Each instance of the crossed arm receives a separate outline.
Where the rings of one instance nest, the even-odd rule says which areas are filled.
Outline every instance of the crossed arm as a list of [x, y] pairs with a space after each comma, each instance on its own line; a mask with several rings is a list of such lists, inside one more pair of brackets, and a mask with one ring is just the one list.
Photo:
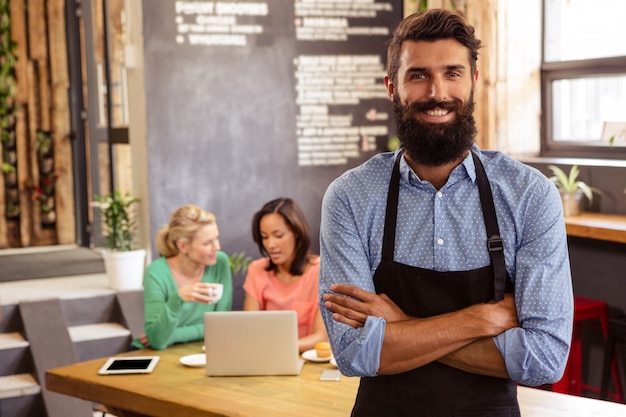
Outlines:
[[508, 294], [503, 301], [491, 303], [477, 304], [458, 311], [423, 319], [408, 317], [386, 294], [373, 294], [354, 286], [334, 283], [329, 289], [334, 292], [323, 294], [324, 307], [333, 313], [333, 320], [343, 323], [355, 328], [364, 326], [368, 316], [383, 317], [387, 322], [384, 335], [378, 374], [394, 374], [407, 371], [435, 361], [469, 372], [496, 377], [509, 378], [503, 359], [491, 338], [513, 327], [519, 327], [513, 296]]

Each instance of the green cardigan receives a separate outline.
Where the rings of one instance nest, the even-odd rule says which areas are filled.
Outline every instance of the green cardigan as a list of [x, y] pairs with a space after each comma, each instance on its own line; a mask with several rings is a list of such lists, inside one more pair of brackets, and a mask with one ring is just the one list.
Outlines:
[[[172, 344], [203, 340], [204, 334], [203, 316], [205, 312], [220, 311], [231, 311], [233, 291], [232, 277], [228, 255], [223, 252], [218, 252], [216, 265], [206, 266], [201, 282], [220, 283], [224, 286], [222, 298], [215, 304], [205, 304], [193, 302], [186, 302], [179, 296], [177, 287], [166, 259], [161, 257], [153, 261], [146, 269], [144, 276], [144, 331], [152, 348], [159, 350], [163, 349]], [[137, 337], [132, 342], [133, 347], [140, 349], [144, 348]]]

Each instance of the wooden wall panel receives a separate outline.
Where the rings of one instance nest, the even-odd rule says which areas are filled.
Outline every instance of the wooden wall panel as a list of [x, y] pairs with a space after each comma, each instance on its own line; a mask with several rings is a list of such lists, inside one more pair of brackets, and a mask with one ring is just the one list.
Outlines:
[[[69, 77], [64, 12], [65, 0], [10, 0], [11, 14], [11, 35], [17, 46], [16, 53], [18, 60], [15, 68], [17, 85], [15, 98], [18, 109], [16, 129], [17, 145], [17, 164], [20, 204], [20, 218], [7, 220], [4, 205], [0, 208], [0, 248], [75, 243], [75, 208], [73, 190], [72, 151], [69, 100]], [[41, 161], [37, 154], [37, 132], [45, 132], [53, 137], [54, 169], [49, 175], [56, 179], [52, 201], [53, 213], [45, 216], [53, 221], [43, 228], [44, 215], [41, 211], [41, 205], [31, 199], [33, 186], [41, 186]], [[5, 188], [0, 182], [0, 191]]]
[[495, 149], [496, 144], [495, 137], [496, 131], [495, 90], [497, 79], [497, 47], [496, 2], [492, 0], [468, 0], [466, 6], [466, 17], [476, 30], [476, 36], [481, 40], [482, 46], [479, 55], [477, 66], [479, 77], [475, 98], [476, 106], [475, 117], [478, 134], [475, 142], [483, 149]]
[[64, 225], [57, 228], [58, 243], [63, 244], [75, 243], [76, 233], [74, 218], [75, 208], [73, 192], [70, 114], [68, 99], [69, 79], [64, 11], [64, 0], [49, 0], [47, 4], [48, 10], [49, 34], [50, 47], [55, 53], [50, 56], [50, 71], [52, 91], [52, 130], [55, 141], [55, 169], [58, 176], [56, 187], [56, 202], [57, 226]]
[[10, 4], [11, 10], [11, 35], [16, 45], [16, 52], [17, 60], [15, 68], [16, 85], [15, 94], [15, 102], [18, 109], [16, 117], [16, 147], [22, 155], [18, 160], [18, 188], [20, 195], [20, 215], [19, 222], [12, 220], [7, 231], [7, 246], [15, 246], [17, 242], [21, 246], [30, 246], [30, 210], [31, 204], [24, 189], [29, 173], [30, 162], [29, 161], [30, 147], [28, 129], [28, 101], [29, 69], [27, 24], [25, 10], [25, 2], [21, 0], [12, 0]]
[[29, 46], [29, 58], [36, 61], [40, 60], [45, 62], [47, 55], [46, 26], [44, 18], [45, 16], [45, 7], [44, 0], [27, 0], [28, 20]]

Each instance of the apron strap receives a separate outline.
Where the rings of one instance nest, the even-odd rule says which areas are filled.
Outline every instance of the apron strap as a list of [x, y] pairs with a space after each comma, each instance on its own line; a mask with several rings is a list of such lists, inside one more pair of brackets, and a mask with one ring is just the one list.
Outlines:
[[386, 209], [382, 251], [382, 260], [393, 261], [395, 248], [395, 237], [397, 213], [398, 202], [399, 198], [400, 180], [400, 174], [399, 165], [404, 152], [405, 151], [401, 149], [396, 157], [389, 186]]
[[492, 262], [494, 273], [494, 301], [501, 301], [504, 297], [506, 278], [506, 271], [503, 247], [503, 242], [501, 238], [497, 221], [495, 206], [493, 200], [492, 190], [482, 163], [475, 152], [471, 151], [475, 167], [480, 198], [484, 220], [488, 237], [487, 246]]
[[[507, 278], [503, 247], [503, 242], [500, 235], [491, 188], [482, 163], [475, 153], [471, 150], [477, 177], [477, 182], [484, 220], [488, 238], [487, 246], [492, 262], [494, 273], [494, 300], [499, 301], [504, 298], [505, 288]], [[395, 248], [395, 236], [400, 184], [400, 174], [399, 165], [404, 151], [400, 149], [395, 161], [389, 185], [385, 218], [385, 224], [383, 236], [382, 260], [393, 261]]]

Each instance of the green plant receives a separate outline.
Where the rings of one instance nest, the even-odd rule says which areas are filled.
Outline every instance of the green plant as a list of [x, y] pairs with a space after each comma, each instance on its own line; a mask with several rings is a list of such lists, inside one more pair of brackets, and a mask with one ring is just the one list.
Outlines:
[[[411, 1], [415, 4], [412, 7], [412, 13], [420, 11], [427, 10], [429, 7], [429, 1], [427, 0], [413, 0]], [[449, 8], [454, 10], [457, 6], [455, 1], [451, 0], [449, 3]]]
[[395, 152], [397, 150], [400, 145], [400, 141], [398, 136], [394, 136], [390, 138], [389, 139], [387, 143], [387, 150], [391, 152]]
[[612, 146], [613, 146], [616, 140], [620, 138], [622, 138], [626, 139], [626, 129], [622, 129], [622, 130], [613, 135], [609, 138], [609, 145]]
[[240, 273], [245, 274], [250, 263], [253, 258], [246, 256], [244, 252], [238, 252], [233, 254], [229, 257], [231, 269], [232, 273], [236, 275], [236, 274]]
[[591, 203], [593, 197], [593, 191], [591, 187], [582, 181], [577, 180], [580, 171], [578, 165], [573, 165], [570, 170], [569, 175], [565, 173], [562, 169], [554, 165], [549, 165], [548, 167], [554, 175], [550, 178], [561, 192], [572, 193], [579, 191], [583, 193]]
[[133, 204], [140, 201], [138, 198], [128, 195], [124, 195], [119, 191], [115, 191], [107, 195], [101, 196], [95, 196], [95, 202], [91, 205], [98, 208], [102, 211], [103, 230], [103, 234], [107, 241], [107, 247], [112, 250], [121, 251], [129, 251], [133, 249], [134, 239], [134, 234], [136, 227], [135, 217], [132, 208]]
[[15, 41], [11, 38], [11, 23], [10, 0], [0, 0], [0, 140], [4, 143], [9, 143], [15, 128], [15, 115], [16, 111], [15, 100], [16, 85], [15, 70], [17, 59], [16, 53], [17, 45]]
[[36, 134], [36, 140], [35, 147], [38, 154], [40, 158], [50, 155], [52, 150], [53, 144], [53, 139], [52, 132], [40, 130], [38, 130]]
[[20, 206], [10, 202], [7, 202], [6, 209], [6, 217], [9, 218], [15, 218], [19, 216], [20, 214]]
[[2, 162], [1, 167], [1, 171], [4, 173], [11, 173], [16, 171], [16, 167], [6, 162]]

